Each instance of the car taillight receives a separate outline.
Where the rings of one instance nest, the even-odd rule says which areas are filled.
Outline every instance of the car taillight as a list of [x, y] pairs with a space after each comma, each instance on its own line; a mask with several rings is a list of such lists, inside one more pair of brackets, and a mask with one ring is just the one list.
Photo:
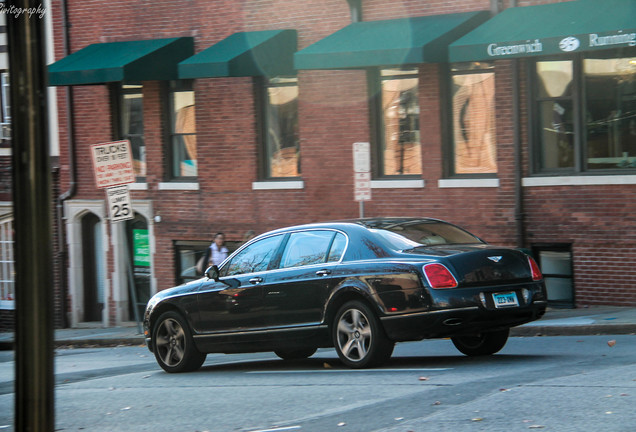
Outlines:
[[442, 288], [453, 288], [458, 285], [457, 281], [450, 271], [443, 265], [438, 263], [431, 263], [433, 264], [428, 264], [423, 267], [424, 273], [430, 286], [437, 289]]
[[543, 276], [541, 271], [538, 265], [535, 260], [531, 257], [528, 257], [529, 264], [531, 269], [532, 276], [532, 280], [535, 281], [539, 281], [543, 279]]

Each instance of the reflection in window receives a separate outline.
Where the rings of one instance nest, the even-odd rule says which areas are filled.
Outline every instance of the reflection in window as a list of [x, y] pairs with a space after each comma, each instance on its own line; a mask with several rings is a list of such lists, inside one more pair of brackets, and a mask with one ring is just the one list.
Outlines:
[[263, 239], [251, 244], [236, 255], [224, 267], [220, 272], [223, 276], [239, 275], [241, 274], [259, 272], [267, 270], [271, 260], [277, 251], [283, 236], [278, 235]]
[[455, 174], [474, 174], [497, 173], [496, 133], [495, 116], [495, 80], [494, 67], [488, 63], [454, 64], [452, 78], [452, 106], [454, 151], [453, 156], [453, 170]]
[[617, 172], [636, 168], [636, 57], [611, 58], [621, 51], [601, 51], [588, 54], [588, 58], [554, 61], [536, 61], [535, 85], [536, 89], [535, 110], [538, 120], [537, 124], [539, 143], [537, 154], [540, 164], [537, 168], [541, 171], [567, 170], [575, 172], [602, 170]]
[[537, 100], [541, 161], [542, 168], [547, 169], [570, 168], [575, 166], [574, 147], [574, 140], [573, 91], [572, 87], [573, 79], [573, 61], [545, 61], [537, 62], [536, 67], [538, 85], [537, 92], [538, 96]]
[[197, 177], [197, 156], [196, 137], [195, 106], [194, 91], [192, 91], [190, 82], [172, 82], [170, 92], [170, 121], [171, 133], [170, 138], [171, 178], [193, 177]]
[[327, 262], [335, 262], [339, 261], [342, 257], [344, 250], [346, 246], [346, 237], [342, 233], [337, 233], [330, 250]]
[[281, 268], [287, 268], [322, 263], [326, 261], [327, 254], [335, 233], [330, 231], [309, 231], [291, 234], [281, 261]]
[[264, 121], [265, 133], [265, 178], [273, 178], [298, 177], [300, 173], [300, 154], [298, 132], [298, 87], [297, 78], [279, 78], [271, 79], [267, 82], [265, 98], [265, 117]]
[[420, 111], [419, 107], [418, 86], [418, 69], [403, 70], [393, 69], [385, 69], [380, 72], [381, 88], [381, 116], [383, 131], [383, 141], [381, 155], [382, 163], [381, 176], [422, 174], [421, 161], [421, 150], [419, 117]]
[[586, 99], [585, 108], [585, 121], [587, 128], [587, 161], [589, 169], [603, 169], [636, 168], [636, 57], [616, 59], [585, 59], [583, 63], [584, 82]]
[[120, 139], [129, 140], [131, 145], [135, 175], [139, 177], [146, 177], [146, 164], [143, 119], [143, 106], [142, 85], [122, 85], [119, 90], [119, 131]]

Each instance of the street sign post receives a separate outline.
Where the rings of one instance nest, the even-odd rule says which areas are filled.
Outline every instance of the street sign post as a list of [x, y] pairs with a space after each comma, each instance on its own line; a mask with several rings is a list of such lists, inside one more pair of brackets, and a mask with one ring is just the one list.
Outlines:
[[130, 143], [128, 140], [118, 141], [91, 145], [91, 153], [93, 164], [95, 179], [97, 188], [107, 188], [136, 182], [134, 170]]
[[370, 144], [367, 142], [358, 142], [353, 144], [354, 185], [354, 199], [360, 203], [360, 218], [364, 217], [364, 201], [368, 201], [371, 200], [371, 174], [370, 151]]
[[111, 222], [117, 222], [134, 218], [128, 185], [109, 187], [106, 191], [109, 213]]
[[135, 177], [130, 142], [126, 140], [121, 141], [109, 142], [91, 145], [91, 154], [93, 165], [96, 185], [97, 187], [106, 189], [106, 194], [110, 218], [111, 222], [117, 222], [134, 218], [134, 214], [129, 191], [127, 184], [135, 182]]

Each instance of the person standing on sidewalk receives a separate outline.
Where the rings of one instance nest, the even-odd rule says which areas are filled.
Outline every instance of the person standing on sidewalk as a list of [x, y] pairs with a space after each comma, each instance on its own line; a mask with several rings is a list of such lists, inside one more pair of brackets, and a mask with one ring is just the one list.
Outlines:
[[227, 257], [229, 252], [225, 244], [225, 238], [224, 234], [219, 232], [215, 236], [213, 241], [207, 249], [205, 254], [197, 266], [197, 271], [201, 274], [209, 267], [213, 265], [220, 265]]

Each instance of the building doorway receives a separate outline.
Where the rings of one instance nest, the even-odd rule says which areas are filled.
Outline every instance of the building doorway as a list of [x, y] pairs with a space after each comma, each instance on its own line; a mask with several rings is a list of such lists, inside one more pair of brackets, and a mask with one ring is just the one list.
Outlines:
[[[129, 298], [129, 306], [128, 311], [130, 320], [141, 319], [143, 315], [146, 305], [151, 295], [151, 261], [148, 224], [147, 219], [138, 213], [135, 213], [134, 219], [126, 221], [126, 231], [128, 254], [127, 272], [129, 272], [128, 280], [130, 285], [128, 290]], [[135, 304], [137, 308], [137, 314], [135, 314]]]
[[102, 224], [98, 216], [92, 213], [88, 213], [81, 218], [81, 228], [83, 288], [82, 287], [83, 301], [83, 322], [89, 322], [103, 321], [105, 275]]

